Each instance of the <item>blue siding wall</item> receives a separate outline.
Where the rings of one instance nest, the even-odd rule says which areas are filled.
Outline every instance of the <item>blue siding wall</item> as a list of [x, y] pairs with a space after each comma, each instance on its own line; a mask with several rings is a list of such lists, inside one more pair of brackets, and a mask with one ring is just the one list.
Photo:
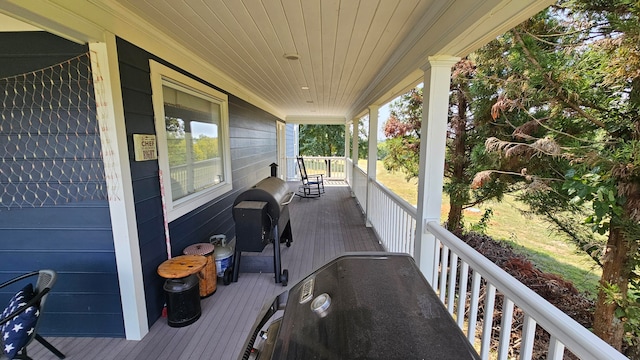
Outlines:
[[[176, 68], [142, 49], [118, 38], [117, 44], [127, 132], [134, 194], [149, 324], [153, 324], [160, 316], [164, 303], [163, 280], [156, 272], [158, 266], [167, 259], [157, 161], [134, 162], [133, 157], [132, 133], [154, 134], [155, 130], [151, 94], [149, 60], [152, 59], [184, 73], [220, 91], [224, 91]], [[209, 236], [215, 234], [226, 234], [229, 239], [236, 235], [231, 213], [232, 204], [238, 194], [270, 174], [269, 164], [276, 161], [276, 119], [277, 118], [228, 93], [229, 97], [229, 112], [233, 190], [169, 224], [173, 256], [180, 255], [185, 247], [195, 243], [208, 241]]]
[[[102, 196], [77, 197], [61, 201], [55, 198], [63, 188], [83, 190], [69, 183], [79, 182], [98, 188], [105, 189], [98, 130], [93, 99], [71, 111], [60, 112], [55, 106], [49, 109], [40, 107], [38, 97], [27, 97], [19, 101], [0, 102], [0, 202], [0, 283], [23, 273], [45, 268], [55, 269], [60, 276], [49, 297], [39, 332], [45, 335], [70, 336], [124, 336], [124, 330], [108, 204], [102, 191]], [[48, 67], [87, 52], [88, 48], [44, 32], [0, 33], [0, 79]], [[67, 78], [57, 77], [54, 89], [48, 96], [63, 99], [81, 85], [69, 85]], [[96, 167], [92, 181], [88, 183], [82, 174], [87, 167]], [[14, 289], [0, 293], [0, 308], [4, 307]], [[78, 66], [75, 75], [90, 78], [88, 66]], [[23, 86], [36, 88], [43, 85], [26, 76]], [[52, 197], [42, 201], [35, 199], [35, 193]], [[19, 82], [9, 86], [14, 89], [20, 86]], [[39, 189], [33, 194], [24, 189]]]

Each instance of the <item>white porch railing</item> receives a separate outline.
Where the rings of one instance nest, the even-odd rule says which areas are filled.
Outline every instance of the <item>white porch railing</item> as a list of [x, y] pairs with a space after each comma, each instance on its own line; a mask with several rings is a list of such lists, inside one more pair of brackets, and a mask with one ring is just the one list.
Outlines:
[[[345, 163], [345, 157], [316, 157], [304, 156], [305, 167], [308, 175], [319, 174], [323, 174], [325, 179], [337, 179], [344, 180], [346, 176]], [[300, 179], [298, 166], [295, 157], [287, 157], [288, 180], [298, 180]]]
[[414, 247], [416, 224], [416, 208], [376, 181], [370, 181], [370, 207], [368, 208], [373, 209], [369, 217], [371, 223], [380, 241], [388, 251], [407, 253], [414, 256]]
[[353, 166], [353, 184], [350, 185], [354, 194], [363, 211], [364, 212], [367, 207], [367, 192], [368, 176], [363, 170], [356, 166]]
[[[581, 359], [628, 359], [613, 348], [469, 246], [435, 222], [429, 222], [426, 229], [436, 237], [436, 245], [433, 252], [435, 281], [431, 284], [445, 306], [473, 345], [479, 339], [481, 359], [488, 359], [492, 332], [498, 332], [497, 360], [507, 359], [510, 347], [519, 347], [520, 359], [527, 360], [532, 358], [536, 325], [541, 327], [551, 335], [546, 358], [558, 360], [563, 358], [565, 347]], [[371, 179], [359, 168], [353, 167], [353, 182], [351, 186], [362, 208], [366, 209], [367, 190], [369, 195], [371, 214], [366, 215], [381, 242], [388, 251], [413, 253], [417, 210]], [[514, 308], [518, 308], [525, 314], [520, 342], [515, 345], [511, 339], [512, 324]], [[483, 325], [481, 331], [476, 331], [480, 307], [480, 292], [481, 284], [485, 285]], [[500, 316], [500, 326], [494, 329], [494, 315]], [[502, 296], [502, 304], [498, 309], [495, 296]], [[469, 288], [467, 279], [472, 280]]]
[[352, 181], [353, 167], [353, 161], [349, 158], [347, 158], [345, 162], [346, 162], [345, 173], [345, 181], [348, 185], [352, 185]]

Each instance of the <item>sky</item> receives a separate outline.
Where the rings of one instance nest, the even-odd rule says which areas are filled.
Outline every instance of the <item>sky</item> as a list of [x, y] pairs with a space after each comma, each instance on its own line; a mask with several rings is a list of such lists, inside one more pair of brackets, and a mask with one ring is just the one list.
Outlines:
[[[378, 141], [384, 141], [386, 138], [384, 134], [384, 126], [390, 114], [390, 103], [380, 107], [378, 111]], [[365, 127], [368, 127], [368, 117], [366, 117], [364, 123]]]
[[384, 125], [389, 116], [390, 112], [390, 102], [379, 108], [378, 120], [379, 124], [378, 125], [378, 140], [383, 140], [385, 139], [384, 130]]

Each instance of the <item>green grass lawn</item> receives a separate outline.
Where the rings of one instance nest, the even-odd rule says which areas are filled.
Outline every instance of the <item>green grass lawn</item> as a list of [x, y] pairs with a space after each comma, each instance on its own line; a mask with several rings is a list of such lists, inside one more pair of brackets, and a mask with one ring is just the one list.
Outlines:
[[[571, 282], [581, 291], [589, 293], [595, 299], [598, 280], [601, 275], [601, 270], [593, 260], [567, 241], [565, 236], [554, 231], [545, 220], [536, 216], [526, 217], [520, 211], [526, 207], [512, 196], [506, 196], [502, 202], [490, 202], [478, 207], [477, 211], [465, 211], [464, 218], [467, 225], [478, 223], [485, 209], [491, 208], [493, 213], [486, 233], [494, 239], [510, 243], [516, 251], [524, 255], [535, 264], [541, 270], [559, 275]], [[406, 181], [403, 174], [386, 172], [381, 161], [377, 163], [377, 180], [413, 205], [417, 204], [417, 180]], [[445, 220], [448, 212], [448, 198], [444, 197], [442, 208], [442, 219]], [[361, 160], [358, 165], [366, 169], [366, 161]]]

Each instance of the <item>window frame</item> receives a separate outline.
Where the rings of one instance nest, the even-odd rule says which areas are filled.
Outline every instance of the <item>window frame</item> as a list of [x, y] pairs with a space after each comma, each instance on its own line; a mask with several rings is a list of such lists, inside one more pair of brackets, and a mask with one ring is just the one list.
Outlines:
[[[150, 59], [150, 72], [153, 108], [158, 150], [158, 165], [162, 174], [161, 181], [163, 188], [162, 194], [166, 208], [167, 222], [173, 221], [203, 205], [233, 190], [232, 189], [231, 156], [229, 131], [228, 96], [194, 79]], [[173, 201], [172, 194], [164, 105], [163, 86], [168, 83], [172, 87], [188, 94], [202, 98], [220, 106], [219, 145], [221, 153], [220, 157], [223, 163], [223, 181], [207, 188]]]

